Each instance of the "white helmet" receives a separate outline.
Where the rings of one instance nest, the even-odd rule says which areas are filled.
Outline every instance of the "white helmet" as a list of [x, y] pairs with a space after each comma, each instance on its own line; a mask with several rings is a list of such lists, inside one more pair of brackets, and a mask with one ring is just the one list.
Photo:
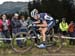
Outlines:
[[19, 16], [19, 14], [17, 13], [15, 13], [14, 16]]
[[34, 17], [37, 13], [38, 15], [38, 10], [37, 9], [33, 9], [31, 12], [31, 17]]

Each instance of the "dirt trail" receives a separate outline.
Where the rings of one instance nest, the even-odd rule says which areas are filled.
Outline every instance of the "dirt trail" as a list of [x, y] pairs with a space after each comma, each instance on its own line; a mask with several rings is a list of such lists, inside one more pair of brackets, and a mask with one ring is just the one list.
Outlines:
[[49, 52], [45, 49], [42, 49], [34, 48], [30, 51], [24, 54], [15, 53], [12, 49], [0, 49], [0, 56], [75, 56], [75, 47], [70, 47], [68, 48], [62, 48], [59, 52], [55, 53], [47, 53]]

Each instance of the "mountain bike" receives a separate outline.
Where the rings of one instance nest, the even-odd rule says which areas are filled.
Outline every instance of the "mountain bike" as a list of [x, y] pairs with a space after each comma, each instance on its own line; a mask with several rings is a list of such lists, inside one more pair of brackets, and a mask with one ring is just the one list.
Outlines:
[[[11, 40], [12, 49], [16, 52], [20, 53], [24, 53], [30, 50], [34, 47], [36, 46], [37, 48], [37, 45], [41, 43], [41, 37], [42, 37], [40, 33], [37, 33], [38, 30], [35, 31], [34, 28], [34, 24], [31, 22], [27, 27], [26, 31], [27, 30], [26, 32], [20, 32], [14, 35], [12, 41]], [[54, 28], [49, 29], [46, 33], [46, 48], [45, 49], [49, 52], [55, 52], [59, 51], [62, 47], [62, 38], [58, 37], [60, 36], [56, 37], [54, 35]], [[17, 40], [20, 40], [21, 44], [21, 45], [20, 47], [17, 43]], [[16, 37], [19, 36], [18, 38]]]

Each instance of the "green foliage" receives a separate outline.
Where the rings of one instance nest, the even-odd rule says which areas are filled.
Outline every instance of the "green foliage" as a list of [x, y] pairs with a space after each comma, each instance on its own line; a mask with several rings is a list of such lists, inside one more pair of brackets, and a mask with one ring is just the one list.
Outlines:
[[43, 0], [42, 3], [42, 4], [41, 8], [45, 10], [43, 11], [45, 11], [51, 14], [56, 17], [68, 17], [71, 12], [71, 8], [72, 4], [70, 4], [70, 0], [63, 0], [60, 2], [57, 0]]
[[33, 2], [32, 6], [29, 2], [29, 9], [30, 11], [35, 8], [36, 8], [41, 12], [46, 12], [52, 15], [53, 17], [58, 18], [66, 17], [69, 18], [74, 18], [75, 12], [74, 8], [75, 9], [73, 6], [73, 0], [60, 0], [62, 1], [56, 0], [42, 0], [41, 4], [39, 3], [37, 3]]

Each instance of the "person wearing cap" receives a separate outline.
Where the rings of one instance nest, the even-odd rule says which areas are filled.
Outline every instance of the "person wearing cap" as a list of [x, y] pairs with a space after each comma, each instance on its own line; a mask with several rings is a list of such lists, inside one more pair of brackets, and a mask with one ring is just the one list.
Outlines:
[[62, 20], [59, 24], [59, 28], [61, 33], [64, 35], [65, 35], [68, 30], [68, 23], [66, 22], [66, 18], [62, 18]]
[[[15, 34], [20, 32], [21, 23], [20, 22], [19, 18], [19, 14], [15, 13], [11, 21], [12, 29], [12, 33], [14, 33]], [[17, 43], [20, 48], [21, 45], [21, 40], [17, 40]], [[17, 39], [19, 37], [18, 35]]]

